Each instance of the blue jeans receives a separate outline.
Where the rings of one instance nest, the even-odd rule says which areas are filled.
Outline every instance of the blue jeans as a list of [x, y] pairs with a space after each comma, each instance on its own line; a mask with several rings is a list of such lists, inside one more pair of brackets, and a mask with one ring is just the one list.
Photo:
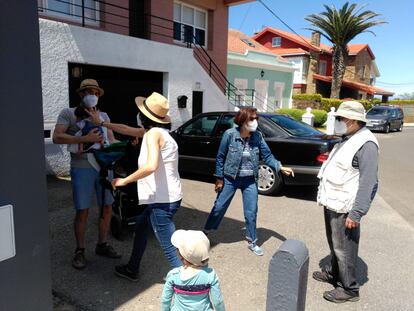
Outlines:
[[217, 230], [226, 212], [237, 189], [242, 190], [243, 207], [246, 225], [246, 237], [249, 242], [256, 243], [257, 239], [256, 232], [256, 224], [258, 205], [258, 188], [254, 176], [249, 176], [245, 177], [237, 177], [234, 180], [224, 176], [224, 185], [222, 189], [218, 194], [212, 210], [205, 225], [205, 230], [210, 230], [212, 229]]
[[147, 245], [147, 230], [150, 223], [155, 235], [166, 257], [173, 268], [182, 266], [182, 263], [177, 254], [176, 249], [171, 242], [171, 237], [175, 230], [175, 226], [172, 219], [174, 215], [180, 206], [182, 200], [170, 203], [159, 203], [149, 204], [143, 213], [137, 216], [136, 220], [134, 241], [132, 253], [128, 264], [128, 268], [135, 273], [139, 271], [140, 264]]

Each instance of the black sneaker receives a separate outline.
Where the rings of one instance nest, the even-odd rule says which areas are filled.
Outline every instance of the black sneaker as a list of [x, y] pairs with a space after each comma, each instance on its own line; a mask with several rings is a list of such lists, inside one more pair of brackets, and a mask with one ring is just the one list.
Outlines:
[[113, 247], [106, 243], [100, 243], [102, 244], [97, 244], [95, 251], [96, 254], [102, 256], [110, 258], [121, 258], [121, 255], [116, 252]]
[[360, 300], [359, 293], [357, 292], [349, 292], [339, 287], [334, 289], [333, 290], [324, 292], [323, 297], [327, 300], [331, 302], [338, 303], [351, 302], [355, 302]]
[[72, 260], [72, 266], [77, 269], [80, 270], [84, 269], [85, 268], [87, 263], [84, 253], [84, 249], [77, 249], [75, 252], [74, 258]]
[[135, 273], [130, 270], [127, 266], [128, 265], [118, 265], [116, 266], [115, 267], [115, 274], [118, 276], [130, 280], [128, 281], [137, 282], [138, 280], [138, 273]]
[[331, 283], [329, 284], [334, 284], [336, 283], [333, 276], [325, 271], [315, 271], [314, 273], [313, 271], [312, 277], [316, 280], [320, 282]]

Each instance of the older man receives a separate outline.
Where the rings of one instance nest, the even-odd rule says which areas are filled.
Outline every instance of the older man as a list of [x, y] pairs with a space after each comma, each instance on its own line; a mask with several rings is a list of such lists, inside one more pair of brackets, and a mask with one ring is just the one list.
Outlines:
[[[72, 262], [72, 266], [77, 269], [82, 269], [86, 267], [87, 262], [85, 256], [85, 234], [87, 226], [88, 213], [90, 208], [93, 194], [95, 191], [98, 204], [102, 209], [101, 217], [99, 221], [99, 239], [95, 251], [97, 255], [105, 256], [111, 258], [117, 258], [122, 257], [107, 242], [107, 237], [112, 211], [113, 198], [108, 189], [103, 197], [102, 194], [103, 188], [99, 183], [99, 170], [96, 166], [91, 158], [92, 154], [85, 153], [86, 149], [93, 147], [100, 146], [113, 142], [114, 138], [112, 130], [94, 126], [88, 119], [89, 116], [88, 111], [95, 111], [98, 100], [104, 93], [104, 89], [100, 88], [96, 80], [90, 79], [85, 79], [81, 83], [77, 91], [81, 99], [80, 104], [75, 108], [65, 108], [60, 112], [53, 135], [53, 141], [57, 144], [68, 144], [68, 151], [70, 151], [71, 161], [71, 171], [70, 169], [74, 206], [76, 211], [76, 215], [74, 221], [74, 228], [77, 247]], [[102, 121], [109, 122], [109, 118], [106, 113], [98, 112]], [[104, 202], [101, 201], [104, 196]]]
[[335, 289], [325, 292], [323, 297], [329, 301], [337, 303], [359, 300], [359, 286], [356, 268], [358, 255], [358, 249], [360, 234], [360, 222], [362, 217], [367, 214], [378, 187], [377, 173], [378, 169], [378, 142], [374, 135], [365, 127], [366, 121], [364, 108], [360, 103], [352, 101], [342, 102], [337, 111], [335, 125], [335, 134], [343, 137], [343, 141], [335, 146], [328, 159], [323, 165], [318, 175], [320, 182], [317, 200], [318, 204], [324, 207], [326, 233], [331, 255], [331, 262], [329, 266], [313, 273], [313, 278], [319, 281], [333, 284]]

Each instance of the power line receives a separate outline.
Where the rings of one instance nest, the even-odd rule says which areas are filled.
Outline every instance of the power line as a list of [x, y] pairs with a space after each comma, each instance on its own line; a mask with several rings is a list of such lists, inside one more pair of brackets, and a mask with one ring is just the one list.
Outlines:
[[385, 82], [381, 81], [376, 81], [376, 83], [387, 85], [394, 86], [407, 86], [414, 85], [414, 82], [410, 82], [398, 83]]
[[253, 3], [249, 3], [249, 5], [244, 16], [242, 21], [238, 29], [240, 31], [242, 27], [243, 26], [248, 14], [249, 14], [252, 4]]
[[[299, 34], [291, 27], [281, 18], [270, 8], [261, 0], [258, 0], [258, 2], [262, 4], [271, 14], [275, 17], [284, 25], [291, 31], [304, 41], [306, 45], [307, 45], [313, 49], [316, 47], [312, 45], [305, 39]], [[320, 51], [322, 51], [321, 47], [320, 49], [319, 47]]]

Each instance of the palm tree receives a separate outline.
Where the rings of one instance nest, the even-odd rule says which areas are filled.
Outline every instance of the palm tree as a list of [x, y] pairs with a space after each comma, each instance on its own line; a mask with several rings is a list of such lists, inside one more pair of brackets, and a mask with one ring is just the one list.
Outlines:
[[324, 5], [326, 11], [316, 14], [309, 15], [304, 19], [309, 21], [313, 27], [308, 29], [319, 33], [333, 44], [333, 69], [331, 89], [331, 98], [339, 98], [342, 82], [346, 67], [348, 52], [347, 44], [358, 35], [365, 32], [369, 32], [375, 35], [369, 28], [385, 23], [386, 21], [375, 19], [380, 15], [372, 11], [362, 11], [365, 6], [360, 6], [346, 2], [338, 11], [335, 6], [331, 6]]

